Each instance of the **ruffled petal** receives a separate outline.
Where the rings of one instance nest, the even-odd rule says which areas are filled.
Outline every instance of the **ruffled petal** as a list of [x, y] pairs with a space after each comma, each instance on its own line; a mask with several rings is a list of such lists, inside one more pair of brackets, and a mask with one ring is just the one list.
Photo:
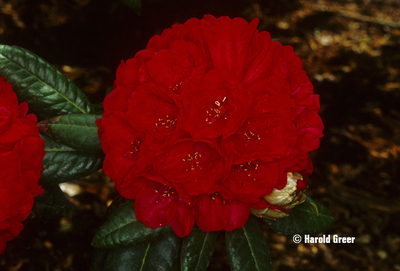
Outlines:
[[151, 146], [154, 141], [154, 144], [167, 142], [174, 134], [179, 110], [174, 101], [166, 93], [165, 89], [153, 83], [146, 83], [136, 89], [128, 104], [129, 111], [128, 109], [127, 117], [133, 127], [137, 127], [139, 131], [143, 131], [152, 141], [148, 140]]
[[205, 68], [204, 60], [199, 50], [195, 44], [179, 40], [172, 43], [170, 50], [160, 50], [150, 61], [146, 62], [146, 67], [149, 74], [157, 84], [169, 90], [173, 93], [180, 93], [180, 87], [186, 79], [188, 79], [193, 73], [200, 74], [204, 74]]
[[245, 224], [247, 222], [250, 212], [250, 204], [242, 202], [238, 200], [234, 200], [230, 202], [232, 210], [230, 219], [226, 227], [225, 228], [226, 231], [231, 231], [235, 229], [242, 228]]
[[175, 216], [173, 220], [171, 221], [170, 225], [171, 227], [174, 231], [177, 236], [181, 237], [181, 238], [190, 234], [194, 225], [195, 221], [194, 213], [193, 209], [189, 206], [190, 205], [181, 199], [180, 198], [178, 205], [177, 211]]
[[237, 18], [231, 19], [228, 17], [219, 17], [218, 19], [207, 14], [201, 22], [201, 27], [204, 35], [204, 39], [207, 44], [211, 57], [214, 69], [225, 70], [238, 78], [242, 78], [246, 65], [247, 60], [251, 52], [250, 43], [253, 37], [257, 32], [258, 19], [252, 20], [250, 24], [242, 18]]
[[192, 137], [196, 139], [214, 139], [222, 135], [226, 137], [236, 132], [237, 128], [241, 125], [249, 113], [251, 104], [253, 100], [251, 93], [245, 90], [239, 82], [235, 80], [228, 74], [219, 70], [213, 70], [203, 76], [199, 76], [186, 81], [182, 86], [182, 92], [181, 90], [183, 108], [182, 112], [183, 118], [183, 125], [186, 130], [191, 133]]
[[228, 177], [222, 182], [226, 188], [232, 192], [236, 198], [245, 202], [254, 203], [258, 201], [262, 197], [271, 193], [273, 189], [278, 183], [284, 173], [284, 169], [277, 160], [267, 163], [260, 160], [251, 161], [238, 165], [233, 165]]
[[156, 173], [172, 182], [180, 183], [187, 193], [194, 196], [205, 193], [213, 186], [215, 182], [224, 177], [227, 173], [227, 167], [225, 159], [214, 149], [204, 142], [197, 142], [190, 140], [180, 142], [171, 147], [166, 149], [155, 157], [153, 165]]
[[178, 205], [179, 197], [174, 189], [165, 185], [156, 183], [156, 184], [143, 187], [136, 196], [135, 203], [135, 213], [137, 218], [144, 223], [147, 227], [152, 228], [156, 228], [164, 226], [169, 224], [175, 216], [177, 211]]
[[196, 222], [200, 229], [206, 232], [214, 231], [218, 231], [223, 229], [227, 226], [229, 221], [230, 221], [232, 208], [230, 201], [223, 199], [219, 193], [215, 193], [210, 195], [202, 195], [198, 196], [195, 200]]

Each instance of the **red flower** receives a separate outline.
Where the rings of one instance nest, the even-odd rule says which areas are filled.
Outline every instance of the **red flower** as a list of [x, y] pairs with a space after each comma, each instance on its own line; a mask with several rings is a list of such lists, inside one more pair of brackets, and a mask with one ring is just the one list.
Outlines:
[[[135, 209], [138, 219], [144, 222], [146, 226], [154, 228], [170, 224], [179, 237], [189, 234], [195, 221], [203, 231], [230, 230], [242, 227], [247, 219], [251, 208], [262, 209], [270, 206], [265, 197], [278, 189], [283, 189], [286, 185], [288, 173], [298, 171], [310, 174], [313, 167], [307, 153], [319, 147], [319, 140], [322, 136], [323, 125], [319, 115], [319, 97], [313, 93], [313, 86], [302, 68], [302, 63], [290, 46], [282, 46], [278, 41], [272, 41], [268, 32], [257, 32], [257, 18], [249, 24], [242, 18], [214, 17], [207, 14], [202, 20], [192, 19], [181, 25], [176, 25], [151, 39], [146, 49], [119, 66], [113, 90], [104, 101], [105, 112], [102, 119], [97, 122], [105, 154], [104, 171], [114, 180], [119, 193], [129, 199], [135, 199]], [[307, 186], [305, 178], [297, 182], [300, 190]]]
[[39, 131], [36, 125], [37, 119], [35, 115], [31, 114], [27, 115], [28, 109], [28, 104], [24, 102], [18, 105], [18, 101], [10, 83], [4, 81], [4, 77], [0, 77], [0, 169], [2, 176], [0, 180], [0, 254], [4, 252], [6, 246], [6, 242], [15, 238], [23, 228], [22, 221], [25, 220], [31, 211], [33, 204], [33, 197], [43, 193], [43, 189], [38, 184], [43, 166], [42, 161], [45, 153], [43, 148], [44, 142], [39, 136]]

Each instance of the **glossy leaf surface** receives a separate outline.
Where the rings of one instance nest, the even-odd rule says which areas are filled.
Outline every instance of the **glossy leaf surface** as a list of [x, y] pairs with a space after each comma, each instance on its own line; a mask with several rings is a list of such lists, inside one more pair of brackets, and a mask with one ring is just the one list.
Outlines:
[[49, 135], [57, 141], [67, 146], [86, 153], [101, 153], [101, 143], [98, 134], [98, 127], [94, 121], [103, 117], [101, 115], [87, 114], [72, 114], [70, 115], [64, 115], [55, 117], [41, 121], [38, 125], [40, 131]]
[[228, 257], [231, 268], [232, 271], [251, 271], [255, 270], [268, 271], [272, 270], [271, 258], [269, 248], [265, 237], [254, 217], [250, 216], [245, 225], [241, 228], [226, 233], [226, 237]]
[[215, 248], [217, 237], [219, 232], [205, 232], [200, 229], [195, 225], [191, 233], [183, 239], [181, 255], [180, 254], [181, 264], [181, 271], [197, 271], [206, 270], [212, 258], [213, 253]]
[[314, 235], [321, 233], [325, 231], [330, 228], [334, 221], [331, 212], [324, 206], [320, 203], [311, 199], [308, 196], [305, 202], [295, 207], [289, 212], [289, 216], [282, 218], [274, 220], [264, 219], [272, 229], [279, 233], [289, 237], [291, 237], [296, 234], [303, 235], [307, 234]]
[[65, 76], [53, 66], [35, 54], [25, 49], [15, 46], [0, 45], [0, 75], [2, 76], [13, 85], [13, 89], [21, 101], [25, 101], [29, 103], [29, 107], [41, 118], [48, 118], [60, 115], [79, 113], [92, 113], [94, 110], [93, 106], [87, 98], [72, 81]]
[[137, 220], [134, 210], [134, 201], [130, 200], [120, 206], [107, 220], [96, 233], [92, 240], [92, 246], [99, 248], [116, 248], [140, 244], [150, 241], [172, 231], [172, 229], [168, 226], [152, 229], [145, 226], [141, 221]]
[[43, 170], [39, 184], [55, 184], [75, 180], [89, 175], [99, 170], [102, 166], [103, 157], [101, 155], [85, 153], [81, 152], [57, 142], [49, 136], [41, 134], [41, 136], [45, 141], [44, 149], [45, 151], [45, 156], [43, 160]]

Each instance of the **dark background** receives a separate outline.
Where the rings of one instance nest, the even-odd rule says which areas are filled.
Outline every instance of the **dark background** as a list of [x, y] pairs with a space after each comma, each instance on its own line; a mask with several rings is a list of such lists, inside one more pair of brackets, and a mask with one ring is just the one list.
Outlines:
[[[304, 63], [304, 68], [314, 84], [315, 92], [321, 96], [321, 114], [325, 127], [320, 149], [311, 154], [314, 164], [314, 172], [310, 177], [308, 195], [326, 205], [333, 214], [336, 223], [325, 233], [356, 237], [354, 244], [294, 244], [291, 240], [273, 232], [265, 226], [264, 231], [271, 249], [274, 271], [295, 270], [369, 270], [400, 270], [400, 188], [399, 184], [400, 120], [400, 1], [379, 0], [317, 1], [279, 0], [274, 1], [248, 0], [239, 1], [217, 0], [189, 1], [143, 0], [140, 16], [117, 0], [0, 0], [0, 44], [18, 45], [35, 53], [54, 65], [70, 78], [96, 103], [100, 103], [111, 86], [120, 61], [133, 57], [137, 51], [144, 48], [149, 38], [175, 23], [182, 23], [192, 17], [201, 18], [205, 13], [217, 16], [243, 17], [249, 21], [256, 17], [260, 18], [259, 31], [267, 30], [284, 45], [292, 45]], [[0, 270], [50, 270], [54, 271], [89, 270], [92, 251], [90, 241], [104, 214], [106, 207], [117, 194], [110, 180], [99, 172], [91, 176], [72, 183], [79, 193], [72, 197], [66, 195], [68, 205], [53, 210], [54, 216], [45, 218], [35, 211], [24, 223], [25, 228], [17, 238], [7, 244], [6, 252], [0, 256]], [[228, 265], [222, 234], [208, 270], [224, 270]]]

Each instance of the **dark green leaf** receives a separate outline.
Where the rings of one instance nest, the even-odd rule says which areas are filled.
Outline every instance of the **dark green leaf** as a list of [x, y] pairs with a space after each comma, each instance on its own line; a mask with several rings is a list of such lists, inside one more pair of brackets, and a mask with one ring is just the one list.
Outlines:
[[172, 270], [179, 270], [179, 257], [182, 239], [177, 236], [172, 232], [168, 234], [159, 239], [156, 239], [150, 243], [150, 245], [148, 248], [147, 255], [145, 259], [143, 259], [143, 264], [140, 270]]
[[142, 4], [141, 5], [141, 0], [121, 0], [122, 2], [123, 3], [130, 8], [134, 10], [136, 14], [140, 15]]
[[70, 115], [64, 115], [55, 117], [42, 121], [38, 125], [40, 131], [49, 135], [57, 141], [76, 150], [88, 153], [101, 153], [102, 149], [100, 139], [98, 135], [98, 127], [94, 121], [103, 117], [101, 115], [87, 114], [72, 114]]
[[267, 271], [272, 270], [271, 258], [269, 248], [265, 237], [259, 226], [253, 217], [251, 215], [245, 225], [241, 228], [226, 233], [227, 249], [230, 266], [232, 271], [247, 271], [258, 270]]
[[105, 261], [104, 266], [104, 271], [125, 271], [127, 270], [132, 271], [141, 270], [143, 263], [147, 256], [148, 252], [148, 248], [150, 247], [150, 243], [143, 243], [134, 246], [130, 246], [121, 248], [110, 249]]
[[90, 270], [93, 271], [104, 271], [105, 263], [105, 262], [110, 251], [109, 249], [105, 249], [95, 248], [92, 255], [92, 261]]
[[10, 82], [19, 99], [23, 101], [27, 101], [30, 105], [30, 109], [34, 110], [41, 118], [48, 118], [59, 115], [78, 113], [93, 113], [93, 106], [84, 94], [77, 88], [75, 84], [54, 67], [38, 56], [27, 50], [16, 46], [12, 46], [0, 45], [0, 75], [5, 77], [6, 81]]
[[41, 136], [45, 141], [44, 149], [46, 154], [43, 160], [43, 169], [40, 181], [40, 184], [52, 184], [71, 181], [84, 177], [93, 173], [100, 169], [102, 165], [103, 157], [97, 154], [87, 154], [66, 146], [56, 141], [45, 134], [41, 134]]
[[93, 104], [94, 110], [94, 112], [92, 113], [97, 114], [103, 114], [104, 112], [103, 105], [101, 104]]
[[136, 219], [134, 208], [134, 201], [127, 201], [118, 208], [100, 228], [96, 233], [92, 240], [92, 246], [99, 248], [116, 248], [139, 244], [150, 241], [172, 231], [172, 229], [168, 226], [152, 229], [147, 227], [140, 221]]
[[[296, 234], [303, 235], [307, 234], [314, 235], [321, 233], [327, 230], [333, 224], [334, 220], [330, 211], [326, 207], [319, 203], [307, 197], [305, 202], [295, 207], [290, 211], [289, 216], [283, 218], [279, 218], [275, 220], [264, 219], [264, 221], [268, 223], [270, 227], [278, 233], [282, 234], [286, 236], [291, 237]], [[318, 211], [318, 215], [314, 214], [316, 208]]]
[[65, 197], [63, 193], [58, 185], [48, 185], [43, 187], [45, 191], [44, 193], [35, 197], [35, 203], [30, 216], [34, 216], [44, 218], [48, 218], [55, 215], [59, 214], [64, 209], [68, 202]]
[[181, 257], [181, 271], [195, 271], [206, 270], [211, 260], [214, 251], [217, 238], [218, 232], [205, 232], [200, 229], [195, 225], [191, 233], [183, 239], [182, 249], [180, 259]]
[[181, 241], [173, 232], [152, 241], [132, 246], [121, 248], [111, 249], [107, 257], [104, 267], [104, 271], [123, 271], [127, 270], [131, 271], [150, 270], [161, 270], [165, 271], [172, 270], [179, 270], [179, 256]]

